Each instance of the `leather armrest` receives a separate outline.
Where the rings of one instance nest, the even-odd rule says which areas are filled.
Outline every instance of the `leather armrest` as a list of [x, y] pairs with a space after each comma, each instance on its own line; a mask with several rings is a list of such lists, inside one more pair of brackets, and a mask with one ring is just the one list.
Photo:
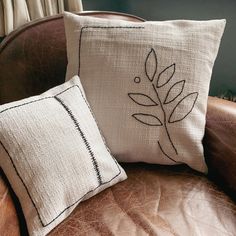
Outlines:
[[209, 177], [215, 181], [236, 200], [236, 103], [217, 98], [209, 97], [208, 102], [207, 119], [206, 123], [205, 136], [203, 142], [206, 160], [209, 170]]
[[20, 231], [18, 219], [16, 211], [10, 192], [9, 188], [6, 185], [1, 172], [0, 173], [0, 235], [16, 236], [20, 235]]

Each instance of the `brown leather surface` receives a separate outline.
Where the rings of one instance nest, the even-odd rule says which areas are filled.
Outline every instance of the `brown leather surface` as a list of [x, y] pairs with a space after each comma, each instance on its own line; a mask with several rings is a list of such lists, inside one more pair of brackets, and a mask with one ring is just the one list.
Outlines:
[[[162, 236], [169, 235], [190, 236], [188, 235], [205, 236], [211, 235], [218, 236], [227, 235], [234, 236], [236, 232], [236, 205], [222, 192], [211, 182], [204, 176], [191, 170], [184, 166], [167, 167], [163, 166], [143, 164], [125, 164], [124, 167], [128, 175], [128, 179], [106, 190], [92, 198], [82, 203], [74, 210], [72, 214], [49, 234], [51, 236], [66, 236], [71, 235], [76, 236], [83, 235], [115, 235], [119, 236], [128, 235], [158, 235]], [[20, 235], [15, 210], [11, 201], [4, 183], [0, 181], [1, 196], [0, 213], [0, 235]]]
[[231, 102], [221, 99], [217, 98], [209, 97], [208, 103], [207, 120], [204, 141], [204, 146], [205, 154], [207, 162], [209, 169], [209, 176], [226, 190], [232, 197], [236, 202], [236, 103]]
[[50, 236], [85, 235], [127, 235], [131, 236], [140, 235], [158, 235], [163, 236], [168, 235], [191, 236], [208, 236], [212, 235], [217, 236], [236, 235], [236, 206], [226, 195], [218, 190], [216, 186], [207, 180], [204, 176], [197, 174], [185, 167], [174, 167], [170, 168], [154, 165], [139, 165], [131, 164], [124, 167], [128, 175], [128, 180], [122, 182], [94, 197], [82, 203], [76, 209], [68, 218], [49, 234]]
[[3, 236], [14, 236], [19, 235], [20, 230], [19, 225], [19, 223], [16, 212], [15, 207], [12, 200], [9, 190], [1, 176], [0, 177], [0, 235]]

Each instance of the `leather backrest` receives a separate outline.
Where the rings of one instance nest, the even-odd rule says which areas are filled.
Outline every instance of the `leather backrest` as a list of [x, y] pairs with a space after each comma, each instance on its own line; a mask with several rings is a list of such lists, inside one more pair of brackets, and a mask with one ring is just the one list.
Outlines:
[[[64, 82], [67, 62], [66, 49], [66, 42], [65, 37], [63, 17], [62, 15], [57, 15], [59, 16], [50, 17], [31, 23], [8, 35], [0, 45], [0, 104], [2, 104], [42, 93], [48, 89]], [[109, 12], [84, 12], [79, 14], [105, 18], [121, 19], [131, 21], [144, 21], [140, 18], [135, 16], [125, 14]]]

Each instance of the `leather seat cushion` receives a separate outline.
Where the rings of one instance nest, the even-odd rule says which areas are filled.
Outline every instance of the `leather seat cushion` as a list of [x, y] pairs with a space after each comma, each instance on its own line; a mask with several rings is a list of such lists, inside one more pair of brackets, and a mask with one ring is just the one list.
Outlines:
[[191, 170], [186, 167], [180, 166], [170, 168], [155, 165], [135, 164], [127, 164], [123, 166], [127, 172], [128, 180], [118, 184], [87, 201], [82, 203], [72, 214], [71, 216], [51, 232], [50, 236], [63, 235], [159, 235], [163, 236], [168, 235], [194, 235], [210, 236], [235, 235], [236, 231], [236, 207], [234, 203], [210, 181], [206, 177]]
[[[49, 234], [50, 236], [85, 235], [127, 235], [131, 236], [142, 235], [159, 235], [204, 236], [215, 235], [213, 236], [231, 235], [235, 235], [236, 229], [236, 205], [219, 189], [203, 175], [195, 172], [184, 166], [166, 167], [156, 165], [140, 164], [123, 164], [129, 179], [108, 189], [86, 201], [81, 203], [73, 212], [70, 216]], [[20, 235], [20, 231], [16, 212], [7, 188], [1, 178], [0, 187], [0, 235]], [[25, 236], [25, 230], [22, 226], [22, 219], [20, 219], [21, 231]]]

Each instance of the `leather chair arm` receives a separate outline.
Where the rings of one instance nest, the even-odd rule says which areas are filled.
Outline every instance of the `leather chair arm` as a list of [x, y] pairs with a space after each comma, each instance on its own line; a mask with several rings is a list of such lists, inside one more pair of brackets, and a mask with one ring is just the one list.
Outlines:
[[209, 177], [215, 181], [229, 194], [236, 200], [236, 103], [217, 98], [209, 97], [208, 102], [207, 119], [206, 123], [205, 136], [203, 142], [206, 160], [207, 164], [209, 168]]
[[20, 235], [20, 231], [18, 217], [16, 211], [15, 206], [13, 202], [11, 194], [9, 189], [5, 183], [5, 181], [3, 178], [1, 170], [0, 172], [0, 235], [3, 235], [16, 236]]

